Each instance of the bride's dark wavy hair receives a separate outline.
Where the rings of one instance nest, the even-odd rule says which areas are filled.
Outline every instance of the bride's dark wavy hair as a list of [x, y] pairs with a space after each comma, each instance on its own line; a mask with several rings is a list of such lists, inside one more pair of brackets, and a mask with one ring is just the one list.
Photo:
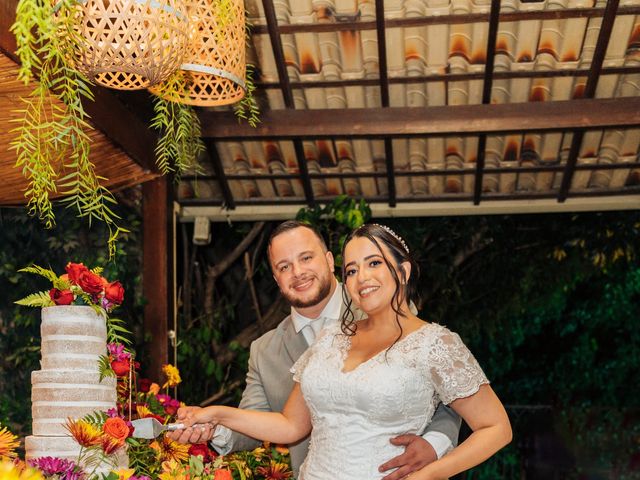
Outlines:
[[[395, 282], [395, 291], [391, 301], [391, 306], [395, 314], [395, 320], [400, 329], [400, 333], [389, 349], [402, 337], [403, 332], [399, 317], [407, 316], [402, 312], [401, 307], [404, 302], [408, 303], [413, 300], [416, 293], [416, 286], [419, 275], [419, 266], [408, 250], [405, 243], [397, 234], [387, 227], [376, 224], [365, 224], [350, 233], [345, 240], [342, 250], [343, 263], [342, 268], [342, 278], [345, 285], [346, 281], [344, 255], [347, 244], [355, 238], [363, 237], [368, 239], [377, 246]], [[341, 330], [345, 335], [352, 336], [356, 333], [357, 327], [354, 314], [351, 306], [353, 302], [347, 294], [346, 286], [343, 289], [343, 299], [346, 307], [341, 319]], [[400, 265], [405, 262], [409, 262], [411, 266], [411, 273], [407, 280], [405, 271]], [[388, 258], [381, 246], [385, 245], [393, 258]], [[396, 269], [401, 272], [401, 279]]]

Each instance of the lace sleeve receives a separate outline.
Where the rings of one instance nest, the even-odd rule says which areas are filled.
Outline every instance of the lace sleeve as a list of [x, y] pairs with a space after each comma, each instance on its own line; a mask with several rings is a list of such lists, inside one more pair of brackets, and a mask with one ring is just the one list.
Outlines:
[[459, 398], [467, 397], [476, 393], [481, 385], [490, 383], [476, 360], [457, 334], [443, 328], [441, 333], [437, 335], [427, 354], [430, 373], [436, 391], [442, 402], [447, 405]]

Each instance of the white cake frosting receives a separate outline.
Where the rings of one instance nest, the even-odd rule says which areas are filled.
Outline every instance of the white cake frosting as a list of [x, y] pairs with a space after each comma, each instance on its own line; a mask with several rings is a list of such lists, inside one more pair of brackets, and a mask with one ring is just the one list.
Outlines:
[[107, 336], [105, 319], [88, 306], [56, 306], [42, 309], [41, 333], [42, 337], [41, 357], [41, 370], [32, 372], [32, 399], [33, 435], [25, 439], [26, 458], [37, 458], [45, 456], [52, 456], [77, 460], [80, 448], [64, 426], [68, 418], [79, 419], [98, 410], [105, 411], [116, 407], [116, 380], [111, 377], [104, 378], [100, 383], [98, 365], [99, 356], [106, 354], [106, 342]]

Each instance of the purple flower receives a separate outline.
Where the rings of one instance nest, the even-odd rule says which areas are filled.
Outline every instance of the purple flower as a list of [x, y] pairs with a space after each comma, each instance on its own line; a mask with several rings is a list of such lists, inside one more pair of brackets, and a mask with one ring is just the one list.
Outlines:
[[165, 403], [170, 401], [171, 399], [172, 398], [168, 395], [164, 394], [159, 394], [155, 396], [159, 402], [164, 405]]
[[112, 356], [112, 361], [129, 361], [132, 355], [124, 349], [124, 345], [120, 343], [115, 342], [107, 344], [107, 349], [108, 353]]
[[[106, 311], [110, 311], [115, 305], [115, 304], [111, 302], [105, 297], [103, 297], [100, 301], [101, 305]], [[96, 301], [97, 301], [97, 299], [93, 300]]]
[[29, 460], [30, 465], [40, 470], [43, 474], [48, 476], [53, 475], [58, 475], [60, 480], [82, 480], [85, 478], [84, 474], [73, 461], [54, 457], [40, 457], [40, 458]]
[[111, 418], [120, 417], [116, 408], [110, 408], [105, 412], [108, 417]]

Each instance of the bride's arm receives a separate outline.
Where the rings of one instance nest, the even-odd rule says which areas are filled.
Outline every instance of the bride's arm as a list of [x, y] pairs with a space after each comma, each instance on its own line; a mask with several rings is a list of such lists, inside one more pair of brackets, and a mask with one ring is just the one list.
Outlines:
[[446, 479], [456, 474], [474, 467], [487, 459], [510, 442], [512, 438], [512, 431], [508, 417], [502, 404], [490, 386], [485, 384], [473, 395], [455, 400], [449, 405], [464, 419], [473, 432], [466, 440], [448, 454], [418, 471], [408, 477], [411, 480], [435, 480]]
[[208, 423], [221, 424], [233, 430], [251, 437], [276, 443], [289, 444], [301, 439], [308, 435], [311, 430], [311, 424], [309, 412], [301, 392], [299, 383], [295, 383], [282, 413], [254, 411], [222, 406], [212, 406], [195, 410], [184, 410], [184, 416], [180, 410], [177, 418], [188, 427], [196, 423]]

